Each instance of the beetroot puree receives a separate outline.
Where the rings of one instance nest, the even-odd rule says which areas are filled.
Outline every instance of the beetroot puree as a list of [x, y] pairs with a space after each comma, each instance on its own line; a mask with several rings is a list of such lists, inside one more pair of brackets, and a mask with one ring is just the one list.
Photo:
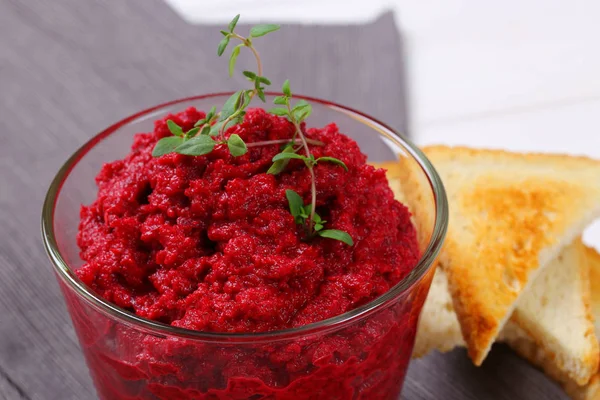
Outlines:
[[[308, 170], [300, 160], [292, 160], [284, 172], [276, 176], [266, 173], [279, 149], [278, 145], [251, 147], [246, 155], [232, 158], [225, 146], [218, 146], [209, 155], [195, 157], [173, 154], [155, 158], [150, 154], [157, 140], [170, 134], [165, 121], [170, 118], [187, 130], [205, 114], [192, 108], [156, 122], [154, 132], [136, 135], [131, 153], [124, 159], [104, 165], [97, 178], [98, 200], [82, 209], [78, 242], [85, 265], [76, 272], [79, 278], [103, 298], [142, 317], [183, 328], [213, 332], [262, 332], [297, 327], [336, 316], [377, 298], [402, 279], [416, 265], [419, 255], [417, 240], [408, 209], [394, 199], [383, 170], [368, 166], [356, 143], [338, 131], [335, 125], [305, 131], [308, 138], [322, 141], [324, 146], [310, 146], [315, 157], [332, 156], [343, 160], [349, 171], [328, 162], [316, 165], [317, 211], [327, 222], [326, 228], [347, 231], [354, 239], [354, 247], [332, 239], [317, 237], [305, 242], [303, 227], [296, 224], [288, 209], [285, 189], [293, 189], [309, 203], [311, 182]], [[398, 394], [413, 343], [415, 326], [422, 298], [409, 299], [341, 332], [274, 345], [217, 345], [145, 335], [123, 326], [91, 326], [85, 313], [71, 310], [100, 394], [103, 399], [222, 399], [387, 398]], [[248, 144], [259, 141], [291, 138], [294, 127], [286, 120], [257, 109], [249, 111], [243, 123], [230, 129], [228, 134], [236, 133]], [[121, 346], [130, 346], [128, 358], [106, 348], [107, 337]]]

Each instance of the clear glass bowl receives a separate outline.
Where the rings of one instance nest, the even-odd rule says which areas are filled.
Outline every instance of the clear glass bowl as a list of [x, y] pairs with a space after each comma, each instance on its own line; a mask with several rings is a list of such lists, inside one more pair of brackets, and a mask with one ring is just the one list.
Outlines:
[[44, 244], [54, 267], [99, 396], [102, 400], [266, 399], [396, 399], [401, 390], [413, 347], [418, 319], [431, 282], [435, 261], [446, 233], [448, 212], [445, 193], [439, 177], [430, 163], [418, 149], [387, 126], [357, 111], [322, 100], [305, 98], [313, 104], [313, 113], [307, 122], [309, 126], [320, 127], [334, 121], [341, 131], [355, 140], [372, 163], [403, 158], [404, 166], [416, 171], [429, 189], [421, 198], [422, 204], [434, 218], [425, 219], [418, 224], [422, 257], [414, 270], [384, 295], [361, 307], [330, 319], [293, 329], [263, 333], [235, 334], [199, 332], [178, 328], [141, 318], [98, 297], [78, 279], [74, 271], [83, 264], [76, 241], [80, 205], [93, 203], [97, 190], [94, 178], [104, 163], [123, 158], [129, 150], [135, 133], [153, 131], [153, 121], [191, 106], [205, 111], [215, 104], [222, 104], [230, 94], [214, 94], [174, 101], [143, 111], [115, 124], [93, 138], [68, 159], [51, 184], [43, 207], [42, 232]]

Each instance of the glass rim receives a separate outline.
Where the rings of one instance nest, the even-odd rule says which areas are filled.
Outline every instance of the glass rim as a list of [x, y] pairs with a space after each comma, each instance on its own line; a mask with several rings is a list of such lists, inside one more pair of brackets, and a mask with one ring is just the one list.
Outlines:
[[[206, 332], [177, 327], [141, 317], [134, 313], [121, 308], [99, 297], [77, 277], [59, 251], [54, 231], [54, 211], [59, 194], [65, 181], [73, 169], [84, 156], [100, 142], [126, 125], [166, 107], [191, 101], [230, 95], [234, 92], [219, 92], [179, 99], [163, 103], [138, 112], [115, 123], [94, 136], [73, 153], [61, 167], [51, 182], [43, 204], [41, 223], [41, 231], [43, 244], [56, 272], [65, 283], [87, 302], [108, 315], [135, 327], [151, 331], [158, 335], [174, 336], [202, 341], [233, 342], [275, 341], [316, 333], [328, 332], [342, 328], [355, 321], [360, 320], [386, 305], [408, 290], [422, 278], [434, 263], [444, 241], [448, 224], [448, 205], [446, 193], [440, 177], [431, 163], [418, 147], [386, 124], [360, 111], [325, 100], [308, 96], [294, 95], [294, 97], [329, 107], [346, 114], [355, 119], [359, 117], [368, 121], [370, 127], [389, 139], [398, 142], [404, 150], [414, 159], [425, 174], [433, 192], [435, 207], [435, 216], [434, 225], [430, 239], [417, 264], [408, 275], [382, 295], [359, 307], [333, 317], [298, 327], [264, 332], [246, 333]], [[270, 96], [276, 96], [282, 93], [266, 92]]]

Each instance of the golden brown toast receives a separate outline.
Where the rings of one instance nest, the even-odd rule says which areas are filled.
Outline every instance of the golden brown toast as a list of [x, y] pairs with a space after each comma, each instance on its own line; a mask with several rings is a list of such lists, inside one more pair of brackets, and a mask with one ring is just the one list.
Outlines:
[[[457, 318], [452, 309], [451, 297], [448, 292], [446, 277], [440, 268], [434, 277], [429, 294], [423, 309], [419, 324], [413, 357], [421, 357], [433, 350], [444, 352], [459, 346], [464, 346]], [[542, 346], [528, 333], [511, 320], [505, 326], [498, 340], [506, 342], [520, 355], [534, 365], [545, 371], [547, 375], [561, 384], [572, 398], [576, 400], [600, 400], [600, 373], [596, 372], [585, 386], [581, 386], [571, 376], [573, 371], [565, 371], [555, 354], [542, 341]], [[590, 267], [589, 276], [600, 277], [600, 256], [594, 249], [584, 248], [584, 261], [574, 268], [570, 268], [574, 276], [587, 276], [586, 267]], [[577, 251], [580, 244], [578, 240], [563, 250], [561, 257], [566, 261], [574, 261], [570, 252]], [[555, 326], [550, 332], [549, 337], [561, 337], [561, 333], [568, 324], [562, 323]], [[551, 273], [565, 266], [557, 259], [544, 270]], [[574, 352], [569, 356], [573, 360], [579, 360], [575, 365], [587, 365], [586, 357], [578, 358], [582, 354]], [[579, 294], [582, 301], [570, 301], [571, 305], [585, 303], [585, 297], [589, 298], [589, 290], [582, 288], [584, 292]], [[600, 279], [591, 280], [592, 293], [600, 293]], [[592, 305], [596, 311], [600, 310], [600, 296], [596, 295]], [[561, 299], [548, 298], [549, 302], [546, 306], [552, 309], [555, 303]], [[578, 342], [584, 342], [585, 335], [581, 330]], [[563, 320], [572, 324], [572, 320], [567, 314]], [[600, 322], [600, 314], [596, 313], [596, 323]], [[524, 298], [530, 295], [530, 292], [524, 294]], [[561, 275], [556, 279], [563, 279]], [[541, 283], [546, 284], [543, 279]]]
[[[439, 258], [440, 266], [446, 274], [453, 303], [470, 356], [476, 365], [480, 365], [499, 333], [510, 317], [521, 294], [526, 291], [540, 271], [540, 266], [544, 266], [557, 256], [563, 247], [573, 241], [591, 221], [600, 216], [600, 162], [589, 158], [541, 154], [519, 154], [496, 150], [477, 150], [459, 147], [434, 146], [422, 149], [441, 175], [448, 195], [450, 211], [449, 229], [445, 245]], [[427, 189], [422, 181], [416, 180], [410, 167], [402, 166], [400, 179], [409, 208], [420, 213], [431, 212], [430, 207], [419, 208], [420, 199]]]

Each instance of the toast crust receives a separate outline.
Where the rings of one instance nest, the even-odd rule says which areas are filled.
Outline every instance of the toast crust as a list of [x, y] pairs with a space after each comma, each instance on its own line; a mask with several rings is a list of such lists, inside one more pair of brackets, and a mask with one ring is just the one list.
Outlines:
[[[600, 213], [600, 186], [594, 186], [591, 182], [600, 182], [600, 162], [586, 157], [540, 154], [519, 154], [498, 150], [478, 150], [461, 147], [432, 146], [422, 149], [438, 171], [445, 185], [450, 204], [450, 224], [447, 239], [438, 261], [448, 277], [450, 291], [470, 357], [477, 366], [481, 364], [498, 334], [512, 313], [517, 299], [537, 274], [539, 265], [545, 265], [558, 254], [562, 247], [579, 235], [586, 225]], [[408, 203], [417, 213], [432, 213], [418, 204], [425, 190], [423, 182], [415, 178], [415, 172], [405, 167], [402, 182]]]

